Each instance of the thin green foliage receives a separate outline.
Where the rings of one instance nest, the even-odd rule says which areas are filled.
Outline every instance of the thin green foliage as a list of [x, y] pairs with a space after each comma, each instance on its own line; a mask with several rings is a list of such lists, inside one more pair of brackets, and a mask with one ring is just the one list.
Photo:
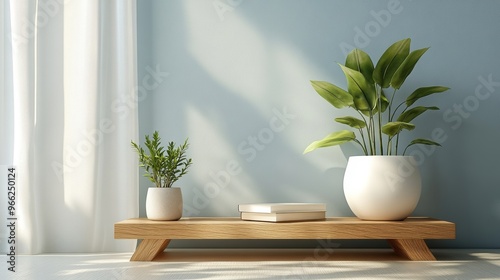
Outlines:
[[138, 153], [140, 165], [145, 171], [144, 176], [154, 183], [156, 187], [170, 188], [178, 180], [184, 175], [187, 174], [188, 169], [192, 163], [192, 159], [186, 157], [186, 152], [189, 146], [187, 138], [182, 145], [181, 143], [177, 148], [174, 142], [169, 142], [166, 151], [162, 145], [158, 131], [154, 131], [152, 138], [148, 135], [145, 136], [145, 144], [146, 150], [132, 141], [131, 142], [132, 147]]

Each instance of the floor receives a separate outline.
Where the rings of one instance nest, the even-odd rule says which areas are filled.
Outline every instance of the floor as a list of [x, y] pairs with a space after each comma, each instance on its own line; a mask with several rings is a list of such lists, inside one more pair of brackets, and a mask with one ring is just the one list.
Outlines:
[[[414, 262], [401, 260], [388, 250], [345, 250], [333, 249], [321, 251], [304, 249], [296, 250], [217, 250], [173, 250], [163, 255], [157, 262], [128, 262], [132, 253], [92, 254], [51, 254], [24, 256], [16, 256], [16, 272], [9, 272], [6, 255], [0, 257], [1, 266], [0, 279], [20, 279], [24, 280], [35, 279], [98, 279], [121, 280], [144, 279], [277, 279], [290, 279], [500, 279], [500, 250], [432, 250], [438, 261], [434, 262]], [[259, 256], [265, 258], [256, 261]]]

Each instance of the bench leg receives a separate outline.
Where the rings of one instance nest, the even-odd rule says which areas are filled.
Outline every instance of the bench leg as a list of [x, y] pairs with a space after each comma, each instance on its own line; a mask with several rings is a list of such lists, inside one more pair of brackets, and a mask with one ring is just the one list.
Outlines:
[[131, 261], [151, 261], [159, 254], [165, 250], [169, 243], [171, 239], [144, 239], [139, 245], [136, 249], [130, 260]]
[[396, 253], [411, 260], [418, 261], [435, 261], [436, 259], [432, 253], [427, 246], [423, 239], [388, 239], [389, 243], [393, 249]]

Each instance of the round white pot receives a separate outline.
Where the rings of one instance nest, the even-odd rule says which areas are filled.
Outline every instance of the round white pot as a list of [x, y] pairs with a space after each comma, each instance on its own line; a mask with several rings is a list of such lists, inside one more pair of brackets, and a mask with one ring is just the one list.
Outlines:
[[419, 200], [421, 192], [421, 175], [415, 160], [410, 156], [354, 156], [349, 158], [344, 178], [344, 192], [348, 205], [356, 216], [361, 219], [368, 220], [402, 220], [408, 217], [414, 210]]
[[149, 187], [146, 198], [146, 214], [148, 219], [153, 220], [178, 220], [182, 217], [183, 203], [182, 194], [180, 188], [165, 188]]

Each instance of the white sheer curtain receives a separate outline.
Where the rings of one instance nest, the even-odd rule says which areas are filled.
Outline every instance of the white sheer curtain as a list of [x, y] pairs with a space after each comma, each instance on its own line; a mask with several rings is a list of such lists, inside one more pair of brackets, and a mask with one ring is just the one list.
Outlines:
[[[17, 189], [17, 254], [29, 254], [51, 252], [87, 252], [132, 251], [136, 245], [134, 240], [113, 240], [113, 223], [124, 219], [138, 216], [138, 174], [136, 158], [130, 146], [130, 140], [137, 140], [137, 112], [136, 33], [136, 0], [12, 0], [1, 2], [2, 51], [1, 90], [0, 104], [2, 108], [1, 127], [1, 164], [16, 166], [18, 172]], [[4, 213], [6, 208], [6, 190], [2, 190], [1, 203]], [[5, 225], [2, 229], [2, 250], [7, 245]]]

